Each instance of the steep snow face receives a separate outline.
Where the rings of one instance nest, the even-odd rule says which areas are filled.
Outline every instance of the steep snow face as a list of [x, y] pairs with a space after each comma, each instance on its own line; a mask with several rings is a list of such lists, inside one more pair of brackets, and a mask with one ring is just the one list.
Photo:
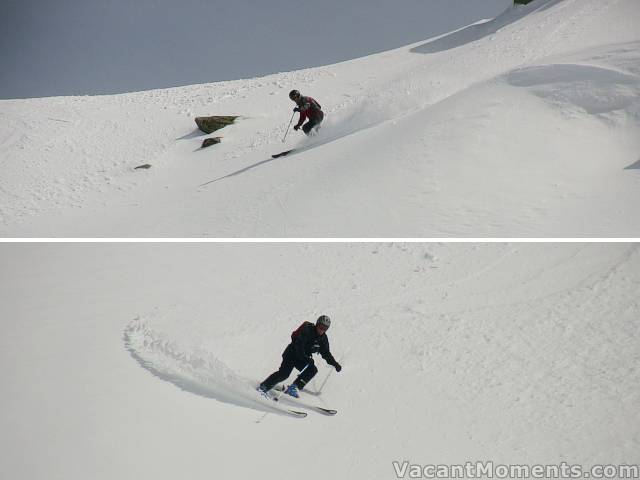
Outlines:
[[[0, 183], [2, 199], [0, 233], [6, 236], [338, 237], [559, 236], [636, 237], [640, 235], [638, 158], [640, 150], [640, 34], [637, 27], [640, 3], [633, 0], [537, 0], [524, 7], [508, 9], [500, 16], [421, 43], [339, 64], [253, 79], [105, 97], [71, 97], [1, 102], [3, 173]], [[290, 131], [283, 144], [292, 106], [286, 95], [293, 87], [316, 98], [328, 115], [317, 137], [300, 140], [301, 133]], [[193, 130], [193, 117], [210, 114], [239, 114], [240, 122], [216, 133], [223, 136], [222, 144], [199, 151], [204, 136]], [[273, 160], [271, 154], [296, 147], [297, 154]], [[153, 166], [149, 171], [133, 171], [134, 166], [147, 163]]]
[[[638, 369], [640, 257], [639, 245], [605, 244], [5, 244], [0, 247], [0, 303], [4, 309], [0, 324], [0, 383], [0, 458], [6, 478], [112, 479], [117, 478], [211, 478], [395, 478], [392, 461], [433, 464], [486, 460], [508, 464], [640, 464], [640, 373]], [[310, 412], [306, 419], [292, 419], [252, 394], [251, 387], [277, 368], [292, 329], [322, 313], [333, 317], [329, 335], [332, 351], [344, 367], [341, 373], [332, 372], [320, 357], [315, 360], [320, 371], [309, 387], [317, 391], [324, 382], [321, 397], [308, 396], [304, 401], [338, 409], [338, 415], [329, 418]]]

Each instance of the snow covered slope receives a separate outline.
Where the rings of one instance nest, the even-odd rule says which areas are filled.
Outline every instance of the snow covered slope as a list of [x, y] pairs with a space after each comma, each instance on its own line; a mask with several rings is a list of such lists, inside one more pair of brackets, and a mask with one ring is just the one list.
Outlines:
[[[640, 247], [620, 244], [6, 244], [0, 246], [0, 301], [3, 313], [0, 319], [0, 462], [4, 479], [117, 479], [308, 478], [393, 479], [393, 460], [421, 464], [492, 460], [497, 463], [640, 464], [640, 381], [637, 320], [639, 316]], [[279, 365], [280, 354], [295, 326], [324, 312], [334, 319], [329, 333], [332, 349], [345, 368], [329, 377], [321, 396], [305, 400], [337, 409], [335, 418], [310, 413], [306, 419], [286, 418], [251, 396], [250, 383], [262, 379]], [[318, 359], [319, 374], [310, 387], [318, 389], [330, 370]]]
[[[9, 236], [168, 236], [283, 237], [606, 236], [640, 236], [640, 220], [636, 206], [640, 200], [640, 3], [635, 0], [537, 0], [527, 6], [510, 9], [496, 19], [468, 27], [430, 41], [334, 65], [252, 79], [104, 97], [66, 97], [0, 102], [0, 152], [2, 159], [0, 235]], [[308, 141], [293, 131], [284, 144], [280, 143], [292, 111], [287, 92], [295, 87], [319, 100], [328, 116], [319, 136]], [[203, 137], [194, 128], [193, 117], [213, 114], [241, 114], [239, 123], [215, 133], [223, 136], [223, 144], [199, 151]], [[302, 147], [300, 153], [274, 160], [269, 155], [291, 147]], [[134, 171], [134, 166], [151, 163], [152, 169]]]

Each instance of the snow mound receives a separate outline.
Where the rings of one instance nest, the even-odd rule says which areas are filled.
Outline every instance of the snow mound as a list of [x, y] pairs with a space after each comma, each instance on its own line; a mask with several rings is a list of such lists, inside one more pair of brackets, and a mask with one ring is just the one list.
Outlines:
[[507, 76], [507, 80], [512, 86], [528, 88], [532, 93], [554, 105], [563, 108], [574, 106], [582, 109], [589, 114], [594, 115], [609, 113], [623, 109], [640, 121], [640, 77], [606, 68], [596, 66], [572, 64], [553, 64], [527, 67], [510, 72]]

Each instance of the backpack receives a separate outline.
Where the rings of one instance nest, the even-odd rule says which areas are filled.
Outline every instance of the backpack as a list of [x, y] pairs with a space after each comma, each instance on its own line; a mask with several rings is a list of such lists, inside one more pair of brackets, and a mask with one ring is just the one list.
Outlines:
[[291, 336], [291, 340], [295, 342], [296, 339], [301, 333], [304, 328], [309, 325], [313, 325], [311, 322], [305, 321], [298, 328], [292, 332]]
[[321, 111], [321, 107], [319, 103], [314, 99], [310, 97], [308, 97], [310, 101], [311, 107], [312, 109], [317, 111]]

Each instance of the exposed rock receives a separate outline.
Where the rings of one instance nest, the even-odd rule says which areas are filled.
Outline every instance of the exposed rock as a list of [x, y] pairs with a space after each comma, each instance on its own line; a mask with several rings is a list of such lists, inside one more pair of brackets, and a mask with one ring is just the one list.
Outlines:
[[147, 169], [151, 168], [151, 165], [149, 164], [142, 164], [144, 165], [140, 165], [136, 167], [134, 168], [136, 169]]
[[217, 144], [221, 142], [221, 137], [215, 137], [211, 138], [208, 138], [203, 141], [201, 148], [205, 148], [210, 146], [213, 145]]
[[195, 121], [199, 129], [205, 133], [209, 134], [224, 127], [233, 123], [238, 116], [210, 116], [208, 117], [196, 117]]

